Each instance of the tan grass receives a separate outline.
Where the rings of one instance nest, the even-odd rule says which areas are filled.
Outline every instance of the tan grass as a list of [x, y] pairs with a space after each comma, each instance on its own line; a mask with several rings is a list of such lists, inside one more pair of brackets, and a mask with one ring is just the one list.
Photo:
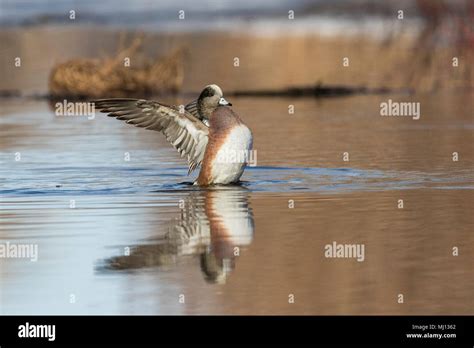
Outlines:
[[[178, 49], [168, 56], [153, 61], [142, 57], [136, 58], [142, 45], [142, 38], [136, 38], [129, 47], [120, 51], [114, 58], [108, 57], [100, 59], [77, 58], [57, 65], [52, 69], [49, 79], [49, 92], [52, 97], [96, 98], [111, 97], [125, 97], [155, 95], [166, 93], [176, 93], [180, 91], [183, 81], [183, 71], [184, 49]], [[130, 66], [124, 65], [126, 57], [133, 57]]]

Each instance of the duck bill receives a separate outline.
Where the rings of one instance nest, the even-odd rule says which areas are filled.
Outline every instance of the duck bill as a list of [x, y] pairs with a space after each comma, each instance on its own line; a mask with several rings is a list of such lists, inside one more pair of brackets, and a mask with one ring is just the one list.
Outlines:
[[233, 105], [224, 98], [222, 96], [219, 101], [218, 105], [223, 106], [231, 106]]

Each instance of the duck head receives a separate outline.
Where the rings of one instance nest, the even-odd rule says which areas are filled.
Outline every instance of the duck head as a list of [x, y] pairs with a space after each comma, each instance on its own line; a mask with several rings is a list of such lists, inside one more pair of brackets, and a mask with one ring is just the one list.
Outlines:
[[198, 99], [197, 105], [199, 114], [204, 118], [204, 120], [208, 121], [211, 115], [216, 108], [220, 106], [231, 106], [232, 104], [227, 101], [223, 96], [223, 93], [220, 87], [215, 84], [212, 84], [205, 87], [201, 93]]

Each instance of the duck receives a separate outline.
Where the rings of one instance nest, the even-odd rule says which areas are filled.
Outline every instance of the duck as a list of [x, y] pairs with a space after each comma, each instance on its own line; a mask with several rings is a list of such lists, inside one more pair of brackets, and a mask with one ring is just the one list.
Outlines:
[[205, 87], [196, 99], [183, 106], [167, 105], [157, 101], [141, 99], [119, 98], [92, 100], [94, 108], [112, 117], [132, 125], [150, 130], [161, 132], [182, 157], [186, 156], [188, 163], [188, 176], [197, 168], [201, 168], [194, 184], [202, 186], [238, 184], [248, 163], [253, 144], [253, 136], [250, 129], [235, 111], [231, 108], [232, 104], [225, 99], [221, 88], [215, 84], [210, 84]]

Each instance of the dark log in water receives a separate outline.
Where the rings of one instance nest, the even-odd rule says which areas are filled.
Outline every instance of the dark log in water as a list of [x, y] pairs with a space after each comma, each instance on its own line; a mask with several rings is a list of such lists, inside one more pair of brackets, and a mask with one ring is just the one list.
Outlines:
[[20, 97], [21, 95], [21, 91], [19, 90], [0, 90], [0, 98], [13, 98]]
[[[386, 87], [376, 88], [371, 88], [360, 86], [356, 87], [348, 86], [338, 86], [340, 85], [328, 86], [317, 85], [312, 87], [291, 87], [283, 89], [277, 89], [243, 90], [226, 92], [227, 96], [262, 97], [338, 97], [353, 95], [382, 94], [394, 93], [397, 94], [413, 94], [415, 91], [411, 89], [391, 89]], [[62, 101], [65, 99], [72, 101], [90, 100], [90, 97], [81, 95], [65, 95], [60, 97], [49, 94], [37, 94], [25, 95], [18, 91], [0, 91], [0, 98], [14, 98], [21, 97], [35, 99], [48, 99], [53, 102]], [[198, 92], [194, 93], [173, 93], [172, 91], [168, 93], [155, 94], [145, 93], [139, 95], [131, 94], [130, 97], [149, 99], [154, 99], [168, 97], [186, 96], [190, 98], [198, 94]]]
[[[385, 87], [372, 89], [361, 86], [354, 87], [348, 86], [340, 86], [336, 85], [332, 86], [325, 86], [318, 84], [319, 85], [304, 87], [290, 87], [285, 89], [265, 90], [250, 90], [229, 92], [225, 93], [228, 95], [239, 96], [266, 97], [331, 97], [344, 96], [358, 94], [383, 94], [397, 92]], [[407, 90], [402, 92], [408, 92]]]

